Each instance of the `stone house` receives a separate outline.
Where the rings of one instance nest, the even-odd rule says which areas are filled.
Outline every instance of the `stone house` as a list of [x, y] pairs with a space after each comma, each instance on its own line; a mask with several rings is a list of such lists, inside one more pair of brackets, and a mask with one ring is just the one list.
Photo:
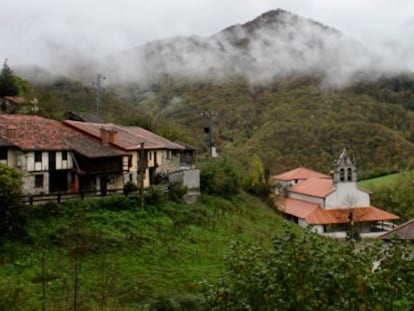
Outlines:
[[[148, 187], [156, 183], [158, 179], [171, 172], [179, 170], [184, 167], [188, 168], [192, 167], [195, 155], [195, 150], [183, 144], [173, 142], [140, 127], [134, 126], [123, 126], [110, 123], [96, 123], [67, 120], [62, 122], [73, 129], [98, 141], [104, 142], [108, 145], [116, 148], [129, 155], [124, 164], [128, 169], [124, 173], [124, 182], [132, 181], [138, 183], [140, 172], [140, 163], [145, 167], [144, 175], [144, 187]], [[141, 154], [141, 145], [143, 142], [143, 150]], [[143, 153], [143, 159], [140, 158]]]
[[22, 173], [23, 183], [23, 192], [27, 194], [46, 194], [58, 192], [99, 191], [104, 192], [112, 188], [118, 188], [123, 186], [123, 169], [128, 170], [123, 165], [128, 155], [117, 149], [100, 143], [95, 140], [83, 135], [58, 121], [48, 119], [37, 116], [25, 115], [0, 115], [0, 162], [19, 169]]

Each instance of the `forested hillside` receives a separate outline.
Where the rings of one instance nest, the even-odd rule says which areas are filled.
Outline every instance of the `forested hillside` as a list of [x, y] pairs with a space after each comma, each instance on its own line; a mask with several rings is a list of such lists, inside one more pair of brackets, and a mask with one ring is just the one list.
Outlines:
[[275, 81], [271, 84], [255, 86], [240, 78], [224, 83], [217, 84], [212, 81], [201, 83], [192, 83], [166, 78], [149, 90], [142, 91], [135, 101], [138, 107], [156, 121], [159, 117], [171, 119], [185, 127], [193, 134], [193, 143], [201, 148], [206, 144], [203, 129], [207, 121], [199, 115], [204, 110], [215, 110], [218, 114], [215, 123], [216, 144], [220, 153], [247, 156], [254, 153], [259, 155], [271, 172], [277, 172], [300, 165], [308, 166], [329, 173], [332, 161], [345, 146], [354, 157], [361, 171], [369, 171], [378, 168], [388, 169], [404, 168], [409, 164], [414, 151], [414, 111], [414, 81], [410, 76], [367, 83], [359, 83], [344, 89], [322, 88], [315, 77], [302, 77]]

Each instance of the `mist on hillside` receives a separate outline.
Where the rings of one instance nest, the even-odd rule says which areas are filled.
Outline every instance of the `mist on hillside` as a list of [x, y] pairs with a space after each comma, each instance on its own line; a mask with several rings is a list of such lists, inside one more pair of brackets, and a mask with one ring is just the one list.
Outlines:
[[91, 80], [98, 71], [109, 77], [109, 83], [118, 84], [135, 84], [144, 85], [153, 83], [166, 75], [191, 81], [204, 80], [222, 81], [230, 77], [241, 76], [254, 84], [264, 84], [276, 78], [282, 78], [294, 75], [313, 75], [320, 78], [323, 86], [343, 87], [354, 81], [364, 79], [374, 80], [381, 76], [391, 76], [414, 69], [408, 60], [407, 51], [393, 46], [369, 46], [344, 35], [339, 31], [327, 27], [318, 23], [281, 10], [268, 12], [246, 24], [232, 26], [209, 37], [179, 37], [151, 42], [142, 46], [103, 57], [85, 58], [78, 52], [73, 52], [55, 47], [58, 57], [67, 61], [54, 66], [54, 75], [49, 75], [39, 68], [35, 71], [18, 68], [19, 72], [32, 80], [48, 82], [58, 75], [62, 75], [84, 80]]

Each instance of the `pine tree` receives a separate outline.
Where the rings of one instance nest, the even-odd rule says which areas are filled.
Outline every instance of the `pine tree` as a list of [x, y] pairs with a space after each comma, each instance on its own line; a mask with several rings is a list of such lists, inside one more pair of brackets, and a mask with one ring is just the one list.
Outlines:
[[0, 76], [0, 98], [1, 98], [5, 96], [14, 96], [18, 95], [19, 91], [18, 87], [15, 81], [15, 79], [13, 73], [9, 67], [7, 63], [7, 59], [5, 59], [2, 70], [1, 69]]

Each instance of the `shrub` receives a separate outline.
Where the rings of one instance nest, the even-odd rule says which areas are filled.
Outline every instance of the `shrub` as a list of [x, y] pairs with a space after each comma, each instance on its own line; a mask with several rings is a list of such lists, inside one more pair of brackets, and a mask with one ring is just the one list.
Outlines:
[[20, 173], [17, 169], [11, 168], [4, 164], [0, 164], [0, 236], [14, 236], [22, 234], [25, 219], [24, 210], [22, 205], [20, 202], [21, 190], [22, 182]]
[[165, 199], [165, 190], [164, 192], [165, 187], [158, 185], [154, 185], [149, 188], [145, 198], [146, 202], [146, 203], [155, 205], [160, 203], [164, 201]]
[[124, 185], [123, 191], [124, 190], [125, 195], [127, 195], [132, 192], [136, 192], [138, 190], [138, 186], [134, 182], [130, 181], [128, 182]]
[[185, 186], [179, 183], [171, 183], [169, 187], [169, 193], [170, 199], [176, 202], [180, 202], [184, 196], [188, 191], [188, 188]]
[[201, 190], [210, 194], [223, 195], [228, 195], [237, 193], [240, 189], [240, 177], [239, 170], [236, 164], [232, 161], [226, 158], [219, 158], [206, 163], [204, 165], [201, 169], [200, 182]]

